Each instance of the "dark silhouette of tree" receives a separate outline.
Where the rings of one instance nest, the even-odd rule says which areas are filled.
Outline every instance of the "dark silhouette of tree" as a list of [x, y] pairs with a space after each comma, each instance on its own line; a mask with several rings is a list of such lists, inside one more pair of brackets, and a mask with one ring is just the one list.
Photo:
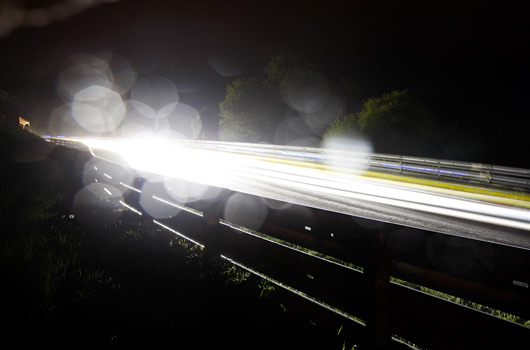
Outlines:
[[358, 112], [362, 109], [363, 105], [363, 91], [357, 83], [350, 79], [345, 77], [341, 77], [340, 80], [339, 89], [341, 92], [341, 97], [345, 100], [347, 110], [351, 113]]
[[377, 97], [373, 97], [366, 100], [363, 105], [361, 112], [338, 116], [325, 133], [324, 138], [337, 137], [346, 137], [359, 134], [370, 139], [376, 151], [381, 152], [421, 155], [431, 148], [429, 143], [433, 142], [433, 130], [434, 116], [429, 112], [418, 98], [406, 90], [395, 90]]
[[201, 131], [196, 139], [211, 140], [218, 140], [220, 117], [217, 109], [205, 106], [199, 111], [199, 115], [201, 123]]
[[280, 122], [284, 113], [285, 107], [272, 90], [265, 85], [262, 80], [254, 77], [237, 79], [228, 85], [225, 98], [220, 104], [221, 127], [220, 131], [225, 139], [236, 141], [255, 142], [271, 142], [274, 135], [275, 129]]
[[282, 84], [289, 71], [289, 68], [283, 55], [272, 56], [270, 62], [265, 69], [266, 78], [264, 80], [264, 85], [268, 88], [280, 91], [280, 87]]
[[[264, 70], [263, 77], [240, 78], [228, 85], [225, 98], [220, 104], [221, 132], [223, 138], [236, 141], [286, 143], [290, 142], [288, 135], [303, 137], [315, 137], [319, 139], [339, 110], [344, 107], [342, 102], [330, 91], [327, 80], [315, 64], [296, 65], [287, 63], [285, 56], [273, 56]], [[282, 130], [286, 126], [291, 129], [293, 125], [299, 125], [300, 133]]]

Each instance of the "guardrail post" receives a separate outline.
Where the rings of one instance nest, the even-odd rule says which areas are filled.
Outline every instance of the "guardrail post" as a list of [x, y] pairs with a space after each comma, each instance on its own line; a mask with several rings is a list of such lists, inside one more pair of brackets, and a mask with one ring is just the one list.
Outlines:
[[368, 297], [366, 322], [367, 332], [367, 340], [368, 348], [377, 350], [390, 349], [391, 341], [391, 337], [389, 321], [389, 292], [390, 288], [389, 265], [389, 260], [387, 254], [385, 241], [381, 233], [378, 233], [368, 238], [368, 258], [367, 263], [364, 269]]
[[202, 208], [203, 213], [204, 227], [203, 236], [205, 248], [205, 256], [206, 262], [216, 258], [219, 254], [220, 242], [218, 242], [218, 235], [216, 235], [216, 231], [220, 225], [220, 212], [221, 202], [210, 203]]

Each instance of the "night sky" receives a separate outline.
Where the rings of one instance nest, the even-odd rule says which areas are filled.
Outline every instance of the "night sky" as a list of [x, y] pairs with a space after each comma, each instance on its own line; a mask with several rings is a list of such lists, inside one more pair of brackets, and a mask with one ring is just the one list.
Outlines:
[[294, 63], [316, 62], [331, 79], [348, 78], [358, 83], [367, 95], [379, 95], [392, 89], [406, 88], [422, 98], [434, 115], [448, 125], [453, 123], [480, 131], [489, 148], [522, 153], [528, 150], [526, 136], [530, 130], [528, 46], [529, 12], [527, 8], [507, 2], [461, 1], [280, 1], [170, 1], [155, 0], [87, 1], [72, 0], [24, 1], [0, 1], [0, 88], [24, 99], [24, 115], [31, 121], [46, 125], [50, 111], [60, 100], [57, 93], [58, 77], [68, 57], [80, 53], [111, 53], [126, 59], [140, 75], [156, 72], [172, 80], [179, 92], [180, 101], [200, 110], [204, 106], [217, 106], [224, 95], [226, 84], [240, 76], [260, 74], [272, 55], [281, 54]]

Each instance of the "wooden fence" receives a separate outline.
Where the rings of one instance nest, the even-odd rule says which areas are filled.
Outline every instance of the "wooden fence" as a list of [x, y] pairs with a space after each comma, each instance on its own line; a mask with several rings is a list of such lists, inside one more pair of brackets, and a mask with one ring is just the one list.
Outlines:
[[[214, 199], [177, 204], [167, 193], [162, 182], [150, 182], [150, 195], [141, 194], [145, 178], [135, 178], [133, 183], [120, 181], [124, 173], [132, 174], [116, 163], [106, 163], [107, 166], [91, 169], [85, 177], [120, 188], [124, 195], [119, 204], [162, 228], [202, 246], [208, 255], [223, 258], [280, 286], [293, 299], [293, 307], [319, 325], [341, 330], [357, 344], [366, 349], [404, 349], [413, 344], [425, 349], [527, 349], [530, 336], [530, 328], [492, 315], [484, 310], [497, 310], [530, 321], [530, 250], [361, 218], [220, 189]], [[143, 208], [153, 201], [173, 209], [174, 214], [155, 219]], [[465, 300], [465, 305], [440, 297], [441, 293]], [[46, 140], [61, 144], [62, 140]], [[472, 303], [481, 307], [468, 307]]]
[[[118, 177], [100, 173], [93, 176], [100, 182], [106, 182], [125, 191], [123, 205], [157, 225], [201, 245], [210, 256], [219, 256], [280, 286], [295, 300], [293, 306], [316, 323], [336, 329], [340, 327], [359, 345], [369, 349], [394, 349], [409, 348], [410, 344], [429, 349], [508, 349], [525, 348], [530, 337], [530, 328], [420, 290], [420, 286], [453, 296], [530, 320], [530, 254], [528, 250], [375, 221], [223, 190], [213, 200], [179, 203], [167, 195], [161, 181], [155, 195], [141, 195], [144, 179], [136, 178], [132, 184], [121, 183]], [[162, 218], [153, 218], [144, 209], [148, 201], [156, 201], [161, 205], [179, 209], [177, 214]], [[225, 210], [229, 201], [231, 210]]]

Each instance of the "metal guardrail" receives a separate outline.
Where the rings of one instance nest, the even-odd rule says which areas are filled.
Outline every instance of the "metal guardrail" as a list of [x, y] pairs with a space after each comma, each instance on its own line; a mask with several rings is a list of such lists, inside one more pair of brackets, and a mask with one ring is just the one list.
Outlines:
[[243, 154], [249, 154], [266, 157], [284, 158], [294, 160], [300, 160], [318, 163], [333, 164], [347, 168], [364, 167], [369, 170], [391, 173], [397, 173], [415, 176], [441, 179], [467, 183], [474, 183], [492, 187], [500, 187], [516, 191], [530, 192], [530, 170], [526, 169], [466, 162], [385, 154], [373, 154], [318, 148], [257, 144], [205, 141], [192, 141], [186, 143], [191, 147], [196, 147]]
[[[331, 165], [353, 169], [358, 168], [387, 173], [401, 174], [425, 178], [435, 178], [454, 182], [475, 184], [493, 188], [501, 188], [518, 192], [530, 192], [530, 169], [491, 165], [484, 164], [397, 155], [355, 152], [320, 148], [263, 144], [209, 141], [179, 141], [189, 147], [265, 157], [285, 159]], [[83, 141], [79, 139], [61, 137], [43, 137], [46, 141], [67, 146], [71, 146]]]

